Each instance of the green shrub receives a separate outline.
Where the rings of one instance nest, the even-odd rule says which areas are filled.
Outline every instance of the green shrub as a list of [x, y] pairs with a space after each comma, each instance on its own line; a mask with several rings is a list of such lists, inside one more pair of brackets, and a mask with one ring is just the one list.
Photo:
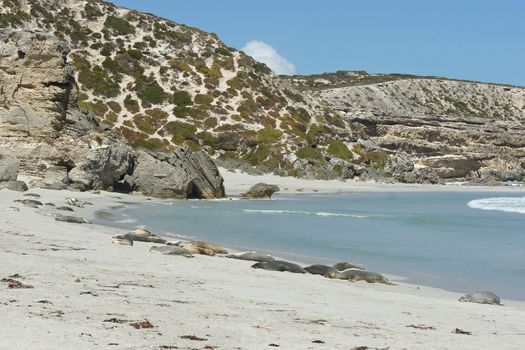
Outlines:
[[86, 14], [86, 18], [91, 21], [94, 21], [98, 19], [102, 16], [102, 12], [93, 4], [89, 3], [87, 3], [84, 8], [85, 14]]
[[190, 66], [185, 62], [181, 60], [177, 59], [172, 59], [168, 61], [168, 63], [173, 69], [184, 72], [191, 72], [192, 70]]
[[110, 42], [105, 42], [107, 43], [104, 43], [100, 52], [102, 56], [111, 56], [115, 48], [114, 44]]
[[153, 104], [160, 104], [164, 102], [166, 96], [164, 91], [162, 87], [156, 82], [150, 82], [152, 83], [147, 83], [143, 85], [139, 85], [137, 88], [137, 95], [141, 100], [143, 106], [147, 107]]
[[176, 91], [173, 95], [172, 101], [176, 106], [183, 107], [189, 106], [193, 104], [190, 94], [186, 91], [180, 90], [182, 91]]
[[209, 105], [213, 102], [214, 98], [213, 97], [206, 94], [197, 94], [194, 99], [194, 102], [197, 104]]
[[218, 124], [217, 119], [212, 117], [210, 117], [204, 121], [204, 125], [207, 129], [211, 129], [217, 126]]
[[264, 144], [259, 144], [261, 145], [258, 145], [255, 151], [247, 154], [246, 155], [242, 157], [242, 159], [247, 161], [251, 164], [254, 165], [258, 165], [260, 164], [268, 158], [270, 152], [269, 150], [269, 146]]
[[189, 113], [189, 108], [185, 106], [175, 106], [173, 109], [173, 113], [176, 117], [181, 118], [185, 118]]
[[110, 112], [105, 115], [105, 117], [106, 121], [111, 125], [113, 126], [118, 120], [118, 115], [113, 112]]
[[108, 106], [102, 102], [101, 101], [95, 102], [88, 102], [84, 101], [79, 103], [80, 108], [89, 111], [93, 112], [96, 116], [101, 117], [103, 117], [108, 110]]
[[327, 149], [328, 153], [338, 158], [345, 160], [350, 160], [353, 158], [352, 153], [348, 148], [342, 141], [337, 140], [330, 143]]
[[140, 60], [142, 58], [143, 54], [140, 50], [134, 49], [130, 49], [125, 52], [129, 55], [129, 57], [135, 58], [133, 59]]
[[252, 66], [255, 71], [255, 72], [260, 73], [267, 74], [271, 74], [271, 70], [267, 65], [263, 63], [258, 62], [254, 64]]
[[105, 27], [111, 30], [114, 34], [119, 35], [135, 34], [135, 28], [126, 20], [122, 18], [114, 16], [108, 16], [104, 24]]
[[182, 122], [177, 121], [173, 121], [168, 123], [164, 126], [163, 131], [169, 133], [172, 137], [172, 142], [179, 145], [183, 143], [187, 139], [191, 138], [195, 134], [197, 130], [195, 126]]
[[215, 53], [216, 53], [223, 56], [230, 56], [232, 55], [230, 51], [227, 49], [223, 47], [219, 47], [215, 49]]
[[122, 110], [122, 108], [120, 104], [114, 101], [110, 101], [106, 103], [111, 109], [112, 111], [116, 113], [120, 113]]
[[257, 134], [257, 141], [261, 143], [269, 144], [273, 144], [280, 140], [283, 134], [282, 132], [276, 129], [268, 127], [266, 127], [256, 132], [258, 133]]
[[95, 95], [100, 95], [108, 97], [117, 97], [120, 93], [120, 88], [119, 84], [111, 80], [106, 71], [102, 67], [96, 66], [89, 70], [90, 69], [80, 70], [78, 78], [79, 83], [83, 85], [84, 88], [92, 89]]
[[297, 157], [308, 160], [322, 160], [323, 158], [321, 151], [317, 148], [316, 148], [309, 146], [305, 146], [301, 148], [296, 152]]
[[137, 139], [132, 143], [133, 148], [143, 148], [154, 151], [163, 150], [165, 150], [167, 147], [163, 140], [156, 138], [150, 138], [148, 139]]
[[137, 113], [140, 111], [140, 107], [137, 101], [133, 99], [132, 99], [131, 95], [127, 95], [124, 101], [124, 105], [129, 112], [133, 113]]
[[383, 151], [379, 150], [380, 151], [371, 151], [363, 154], [363, 158], [364, 162], [373, 166], [373, 167], [380, 168], [384, 168], [385, 165], [388, 159], [388, 155]]

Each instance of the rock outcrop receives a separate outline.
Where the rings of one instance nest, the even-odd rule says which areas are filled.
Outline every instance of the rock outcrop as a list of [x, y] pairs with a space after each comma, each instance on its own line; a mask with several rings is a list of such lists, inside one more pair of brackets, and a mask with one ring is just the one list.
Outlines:
[[17, 180], [20, 166], [20, 162], [17, 158], [13, 157], [8, 157], [3, 159], [0, 158], [0, 189], [7, 189], [12, 191], [16, 191], [23, 192], [29, 189], [25, 182]]
[[241, 197], [251, 199], [258, 199], [271, 198], [274, 193], [279, 191], [280, 190], [278, 186], [264, 183], [258, 183], [249, 188], [251, 189], [246, 192], [241, 194]]
[[460, 179], [475, 182], [522, 181], [525, 174], [525, 88], [427, 77], [376, 75], [368, 75], [362, 72], [349, 72], [346, 76], [341, 72], [335, 88], [328, 83], [306, 93], [325, 101], [331, 109], [337, 111], [357, 129], [361, 128], [361, 136], [375, 143], [388, 157], [384, 170], [398, 180], [406, 182], [430, 182]]
[[186, 147], [182, 147], [171, 154], [162, 153], [144, 150], [138, 152], [136, 163], [132, 176], [127, 177], [130, 186], [145, 194], [158, 197], [185, 198], [219, 198], [225, 196], [225, 192], [222, 179], [217, 168], [211, 159], [203, 152], [193, 152]]
[[[152, 180], [157, 169], [145, 170], [146, 151], [134, 151], [127, 142], [118, 138], [112, 131], [99, 124], [93, 114], [81, 112], [76, 100], [77, 92], [72, 68], [66, 61], [68, 47], [65, 42], [48, 33], [32, 30], [18, 30], [2, 29], [0, 33], [1, 48], [0, 53], [0, 159], [16, 155], [21, 174], [32, 177], [32, 185], [57, 189], [70, 188], [80, 190], [100, 189], [126, 191], [136, 190], [151, 195], [183, 197], [215, 198], [225, 196], [221, 177], [215, 165], [207, 155], [192, 152], [186, 148], [177, 151], [172, 155], [157, 153], [155, 158], [172, 160], [163, 162], [162, 172], [172, 181], [160, 185], [155, 181], [144, 181], [145, 177], [150, 176]], [[14, 166], [0, 167], [0, 176], [14, 182]]]

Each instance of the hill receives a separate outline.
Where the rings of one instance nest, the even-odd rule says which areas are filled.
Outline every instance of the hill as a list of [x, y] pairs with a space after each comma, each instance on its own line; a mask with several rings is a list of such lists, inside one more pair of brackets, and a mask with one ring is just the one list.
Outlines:
[[203, 149], [224, 166], [253, 171], [273, 171], [279, 174], [315, 178], [389, 178], [409, 182], [435, 182], [445, 178], [458, 178], [484, 182], [523, 178], [524, 141], [522, 135], [525, 110], [525, 88], [398, 74], [369, 74], [365, 72], [341, 72], [304, 77], [274, 76], [267, 66], [224, 44], [216, 35], [152, 15], [118, 7], [103, 1], [71, 0], [4, 0], [0, 6], [0, 27], [40, 28], [56, 35], [68, 42], [71, 48], [68, 59], [75, 67], [74, 77], [78, 87], [78, 101], [82, 109], [91, 112], [138, 148], [154, 150], [172, 150], [178, 145], [186, 145], [194, 150]]

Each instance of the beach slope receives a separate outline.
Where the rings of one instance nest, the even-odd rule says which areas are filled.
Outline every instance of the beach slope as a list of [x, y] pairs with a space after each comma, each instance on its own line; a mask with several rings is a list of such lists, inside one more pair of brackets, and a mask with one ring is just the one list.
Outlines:
[[[524, 303], [504, 300], [504, 307], [457, 302], [461, 294], [396, 282], [395, 286], [331, 280], [318, 276], [250, 269], [250, 262], [218, 257], [196, 256], [192, 258], [156, 255], [148, 252], [152, 244], [135, 242], [134, 246], [112, 245], [112, 237], [123, 232], [116, 229], [88, 224], [75, 224], [55, 221], [54, 214], [62, 212], [51, 206], [28, 207], [12, 201], [31, 198], [20, 193], [1, 190], [0, 195], [0, 310], [0, 349], [269, 349], [279, 347], [283, 349], [522, 349], [525, 345], [525, 308]], [[142, 198], [106, 193], [98, 194], [38, 190], [39, 201], [65, 205], [65, 197], [73, 197], [94, 203], [66, 214], [92, 218], [95, 211], [131, 201], [140, 202]]]

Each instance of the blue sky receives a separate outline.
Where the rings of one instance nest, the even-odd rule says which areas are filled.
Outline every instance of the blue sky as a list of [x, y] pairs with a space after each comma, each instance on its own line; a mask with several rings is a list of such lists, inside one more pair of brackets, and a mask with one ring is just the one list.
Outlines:
[[190, 26], [217, 33], [226, 44], [239, 49], [246, 48], [246, 44], [253, 41], [254, 54], [270, 56], [285, 69], [302, 74], [329, 72], [340, 70], [366, 70], [370, 72], [387, 73], [397, 72], [424, 75], [436, 75], [454, 78], [513, 84], [525, 86], [525, 0], [316, 0], [188, 0], [163, 1], [141, 0], [115, 0], [115, 4], [155, 14]]

